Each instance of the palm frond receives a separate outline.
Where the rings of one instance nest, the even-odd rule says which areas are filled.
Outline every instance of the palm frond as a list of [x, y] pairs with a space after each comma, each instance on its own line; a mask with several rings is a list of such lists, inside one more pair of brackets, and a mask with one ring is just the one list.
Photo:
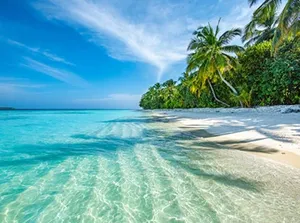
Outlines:
[[255, 10], [254, 15], [254, 16], [259, 17], [264, 16], [262, 15], [266, 15], [269, 10], [273, 10], [277, 11], [277, 10], [282, 2], [282, 0], [264, 0], [262, 4]]
[[219, 18], [218, 22], [216, 27], [215, 36], [217, 36], [220, 30], [220, 24], [221, 18]]
[[245, 42], [250, 39], [250, 38], [254, 36], [254, 33], [253, 33], [257, 25], [257, 22], [253, 17], [252, 20], [246, 25], [244, 29], [244, 33], [242, 37], [242, 41]]
[[287, 32], [289, 28], [290, 27], [295, 23], [297, 23], [300, 19], [300, 1], [298, 0], [289, 0], [285, 6], [280, 16], [279, 20], [279, 24], [278, 26], [280, 30], [281, 28], [281, 32]]
[[278, 17], [276, 16], [276, 12], [275, 8], [272, 4], [271, 6], [273, 7], [269, 7], [265, 8], [265, 11], [262, 17], [254, 14], [250, 23], [247, 24], [244, 30], [244, 33], [242, 37], [242, 41], [245, 42], [245, 46], [247, 46], [251, 45], [255, 43], [259, 43], [273, 38], [275, 32], [275, 28], [278, 22]]
[[190, 85], [190, 89], [200, 94], [201, 90], [206, 87], [207, 83], [207, 79], [219, 81], [224, 83], [232, 89], [236, 95], [238, 93], [222, 75], [224, 74], [227, 75], [230, 73], [228, 71], [233, 69], [233, 68], [237, 63], [236, 57], [231, 54], [236, 54], [242, 51], [243, 47], [235, 45], [228, 45], [233, 38], [242, 34], [241, 29], [232, 29], [223, 33], [219, 38], [218, 35], [220, 29], [219, 26], [220, 19], [215, 30], [213, 28], [210, 24], [204, 27], [194, 33], [194, 38], [191, 42], [188, 48], [189, 51], [193, 51], [188, 55], [187, 64], [188, 62], [187, 72], [195, 74], [195, 85]]
[[187, 49], [188, 51], [193, 50], [195, 50], [197, 46], [197, 42], [198, 42], [196, 38], [193, 38], [189, 44]]
[[244, 45], [246, 47], [248, 47], [256, 43], [256, 42], [259, 37], [260, 36], [255, 36], [253, 37], [247, 41]]
[[259, 1], [257, 0], [248, 0], [248, 2], [250, 6], [251, 7]]
[[268, 41], [273, 39], [276, 31], [276, 29], [275, 28], [269, 29], [268, 29], [261, 33], [262, 34], [257, 36], [258, 38], [256, 40], [256, 44], [261, 43], [265, 41]]
[[222, 47], [221, 46], [221, 50], [225, 52], [238, 54], [239, 53], [245, 50], [244, 49], [244, 48], [240, 46], [236, 45], [227, 45]]
[[291, 25], [290, 29], [289, 34], [290, 35], [296, 36], [300, 34], [300, 20], [297, 21]]
[[239, 29], [232, 29], [228, 31], [225, 32], [220, 36], [219, 41], [221, 45], [228, 44], [231, 40], [237, 36], [241, 36], [242, 32], [241, 29], [237, 28]]
[[273, 52], [271, 53], [276, 53], [277, 50], [283, 39], [282, 37], [282, 33], [280, 29], [276, 29], [272, 42], [272, 48]]

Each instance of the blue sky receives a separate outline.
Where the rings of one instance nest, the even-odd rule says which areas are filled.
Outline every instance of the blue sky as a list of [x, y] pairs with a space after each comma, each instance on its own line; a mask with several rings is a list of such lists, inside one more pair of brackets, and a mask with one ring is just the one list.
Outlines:
[[[0, 0], [0, 106], [10, 106], [20, 108], [137, 108], [140, 97], [147, 89], [151, 85], [158, 81], [162, 81], [172, 78], [178, 78], [185, 68], [186, 48], [194, 29], [209, 22], [214, 25], [221, 16], [222, 18], [221, 26], [223, 30], [235, 27], [243, 27], [250, 19], [252, 11], [247, 4], [247, 0], [119, 0]], [[241, 43], [237, 38], [234, 43]]]

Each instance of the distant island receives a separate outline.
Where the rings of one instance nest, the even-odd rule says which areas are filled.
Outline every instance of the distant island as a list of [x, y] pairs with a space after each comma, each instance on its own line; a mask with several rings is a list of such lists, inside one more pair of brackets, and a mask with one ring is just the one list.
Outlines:
[[0, 107], [0, 110], [15, 110], [15, 108], [11, 107]]

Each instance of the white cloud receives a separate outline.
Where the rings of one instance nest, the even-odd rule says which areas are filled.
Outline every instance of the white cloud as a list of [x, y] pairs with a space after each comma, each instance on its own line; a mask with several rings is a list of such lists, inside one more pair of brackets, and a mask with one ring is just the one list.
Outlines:
[[153, 21], [149, 16], [153, 11], [160, 12], [162, 19], [171, 13], [170, 10], [163, 10], [158, 6], [155, 8], [148, 7], [148, 14], [143, 17], [143, 22], [139, 19], [120, 15], [122, 14], [106, 4], [87, 0], [71, 0], [67, 1], [55, 0], [48, 0], [47, 4], [43, 3], [34, 4], [37, 9], [44, 12], [48, 18], [62, 20], [77, 28], [83, 28], [88, 32], [89, 38], [93, 41], [105, 46], [108, 51], [110, 56], [119, 60], [125, 60], [138, 61], [150, 64], [158, 68], [158, 74], [159, 76], [166, 70], [168, 66], [174, 63], [185, 59], [186, 53], [186, 49], [189, 39], [185, 20], [176, 19], [172, 20]]
[[83, 79], [78, 75], [68, 71], [56, 68], [50, 66], [32, 59], [26, 57], [24, 58], [26, 62], [27, 63], [21, 64], [24, 66], [36, 71], [44, 74], [73, 86], [82, 87], [86, 87], [90, 85]]
[[[143, 62], [155, 66], [158, 70], [158, 80], [165, 71], [173, 64], [184, 60], [187, 54], [186, 49], [189, 42], [192, 37], [191, 32], [201, 25], [206, 25], [210, 23], [215, 26], [219, 18], [223, 16], [221, 25], [222, 31], [237, 27], [242, 27], [249, 22], [254, 8], [250, 8], [246, 0], [240, 3], [236, 6], [237, 1], [219, 1], [214, 5], [208, 2], [193, 0], [174, 1], [162, 0], [143, 1], [91, 0], [43, 0], [35, 3], [34, 7], [45, 15], [48, 19], [62, 21], [75, 29], [89, 40], [105, 47], [111, 57], [120, 60]], [[241, 44], [240, 40], [235, 40], [235, 43]], [[233, 4], [235, 8], [230, 8]]]
[[53, 54], [45, 50], [41, 50], [40, 48], [36, 48], [28, 46], [20, 42], [10, 39], [8, 39], [7, 42], [12, 45], [20, 47], [34, 53], [37, 53], [45, 57], [50, 60], [57, 62], [63, 63], [69, 65], [74, 66], [76, 65], [72, 63], [63, 58]]
[[[248, 6], [249, 5], [244, 3], [244, 4], [237, 6], [231, 10], [231, 11], [228, 16], [225, 17], [223, 21], [225, 24], [231, 28], [243, 28], [251, 19], [253, 13], [255, 9], [254, 7], [251, 8]], [[226, 28], [228, 28], [227, 26]]]

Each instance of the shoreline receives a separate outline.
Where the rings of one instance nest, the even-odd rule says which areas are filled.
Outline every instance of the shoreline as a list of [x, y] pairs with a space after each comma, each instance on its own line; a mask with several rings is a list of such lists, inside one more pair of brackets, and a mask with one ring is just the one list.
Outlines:
[[291, 106], [278, 106], [251, 108], [214, 108], [161, 110], [155, 110], [151, 111], [156, 116], [172, 119], [172, 124], [179, 128], [184, 132], [187, 132], [208, 142], [214, 142], [230, 149], [242, 151], [248, 153], [294, 167], [300, 168], [300, 105], [293, 105]]

